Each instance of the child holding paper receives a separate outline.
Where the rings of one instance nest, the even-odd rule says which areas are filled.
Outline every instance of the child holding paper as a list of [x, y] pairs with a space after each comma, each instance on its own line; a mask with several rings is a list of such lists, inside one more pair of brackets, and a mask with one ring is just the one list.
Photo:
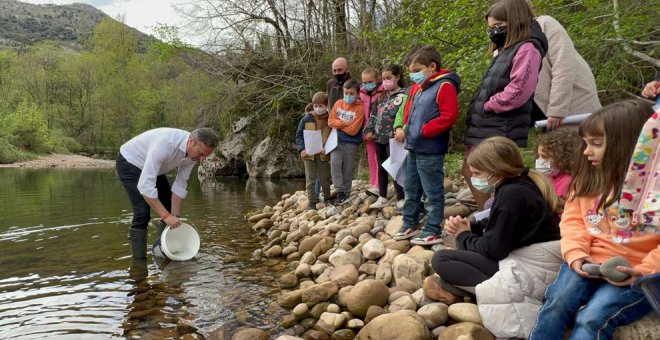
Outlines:
[[325, 92], [316, 92], [312, 98], [312, 112], [306, 113], [304, 117], [300, 120], [296, 134], [296, 148], [299, 151], [304, 162], [306, 182], [306, 190], [309, 202], [308, 210], [315, 210], [318, 202], [318, 196], [314, 188], [317, 178], [319, 179], [324, 198], [330, 197], [331, 174], [329, 161], [330, 157], [326, 155], [323, 151], [314, 155], [309, 155], [305, 150], [305, 144], [304, 131], [321, 131], [322, 143], [324, 146], [332, 129], [328, 126], [328, 113], [327, 109], [328, 97]]
[[362, 136], [361, 131], [364, 120], [363, 104], [357, 98], [358, 93], [360, 86], [356, 80], [350, 79], [343, 84], [344, 97], [335, 103], [330, 113], [328, 120], [328, 125], [332, 128], [337, 130], [338, 145], [330, 154], [331, 173], [337, 196], [336, 205], [342, 205], [346, 202], [351, 191], [353, 176], [353, 169], [357, 153], [358, 146], [362, 141]]
[[[403, 71], [402, 66], [391, 64], [384, 67], [382, 73], [382, 85], [386, 93], [378, 100], [375, 112], [371, 112], [364, 130], [365, 138], [368, 141], [374, 141], [378, 167], [378, 177], [379, 199], [369, 207], [373, 209], [379, 209], [387, 206], [388, 202], [387, 196], [388, 174], [382, 165], [384, 161], [390, 157], [389, 142], [393, 135], [393, 125], [399, 108], [405, 105], [407, 98], [404, 88], [405, 84], [403, 80]], [[394, 181], [394, 185], [397, 201], [397, 207], [403, 207], [404, 192], [401, 185]]]

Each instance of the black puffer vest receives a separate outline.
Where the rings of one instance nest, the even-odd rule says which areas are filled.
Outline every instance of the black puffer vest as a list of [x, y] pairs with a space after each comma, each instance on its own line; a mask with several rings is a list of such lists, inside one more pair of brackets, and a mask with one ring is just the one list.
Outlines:
[[501, 52], [494, 58], [485, 74], [479, 87], [473, 96], [468, 110], [467, 121], [467, 129], [465, 133], [464, 144], [469, 145], [476, 145], [483, 140], [495, 136], [504, 136], [514, 141], [519, 146], [524, 148], [527, 144], [528, 135], [531, 120], [530, 115], [532, 111], [534, 95], [530, 96], [527, 102], [519, 108], [506, 112], [498, 113], [484, 111], [484, 105], [493, 95], [503, 91], [510, 82], [510, 74], [512, 67], [512, 61], [521, 45], [526, 42], [532, 42], [543, 58], [547, 52], [548, 48], [547, 40], [538, 23], [533, 20], [532, 27], [532, 37], [528, 40], [519, 43]]

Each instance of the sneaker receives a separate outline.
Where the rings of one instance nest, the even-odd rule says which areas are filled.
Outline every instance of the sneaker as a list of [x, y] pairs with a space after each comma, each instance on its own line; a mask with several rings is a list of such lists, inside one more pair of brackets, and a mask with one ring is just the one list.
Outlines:
[[377, 201], [370, 205], [370, 209], [381, 209], [389, 205], [389, 201], [384, 197], [379, 197]]
[[310, 203], [306, 210], [309, 211], [315, 211], [317, 210], [316, 203]]
[[417, 235], [422, 232], [420, 230], [410, 227], [404, 227], [402, 230], [394, 235], [393, 239], [398, 241], [399, 240], [403, 240], [408, 239]]
[[403, 199], [397, 201], [395, 206], [396, 210], [402, 211], [401, 210], [403, 209], [404, 203], [405, 200]]
[[344, 193], [339, 193], [338, 192], [337, 197], [334, 202], [334, 205], [337, 206], [341, 206], [348, 203], [348, 195], [347, 195]]
[[373, 187], [366, 190], [366, 193], [372, 196], [379, 197], [380, 197], [380, 193], [379, 189]]
[[442, 236], [441, 234], [435, 234], [424, 232], [422, 235], [411, 240], [411, 243], [417, 245], [431, 245], [444, 242], [443, 241]]

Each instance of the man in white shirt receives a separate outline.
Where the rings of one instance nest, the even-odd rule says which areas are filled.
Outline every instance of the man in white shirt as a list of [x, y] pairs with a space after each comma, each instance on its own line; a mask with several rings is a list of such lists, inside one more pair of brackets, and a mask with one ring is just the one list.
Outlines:
[[[167, 225], [176, 228], [181, 224], [179, 217], [182, 199], [187, 195], [187, 181], [195, 164], [209, 156], [218, 145], [218, 135], [210, 128], [199, 128], [191, 132], [172, 128], [157, 128], [143, 133], [133, 138], [121, 146], [116, 162], [117, 175], [126, 189], [133, 208], [133, 220], [129, 232], [133, 257], [139, 259], [146, 258], [147, 236], [147, 227], [150, 220], [150, 209], [154, 210], [161, 218], [158, 224], [158, 234], [159, 236]], [[177, 168], [176, 178], [171, 189], [166, 174]]]

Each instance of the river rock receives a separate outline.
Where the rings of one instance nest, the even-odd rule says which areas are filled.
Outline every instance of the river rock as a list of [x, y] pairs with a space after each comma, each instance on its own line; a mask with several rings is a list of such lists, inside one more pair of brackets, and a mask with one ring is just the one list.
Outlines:
[[418, 308], [415, 302], [410, 294], [408, 294], [401, 297], [395, 301], [390, 305], [388, 309], [390, 313], [396, 312], [402, 310], [410, 310], [414, 311]]
[[308, 251], [301, 257], [300, 262], [303, 263], [309, 264], [311, 266], [312, 264], [313, 266], [316, 261], [316, 256], [310, 251]]
[[337, 249], [329, 258], [329, 261], [333, 266], [338, 267], [345, 264], [352, 264], [358, 269], [362, 262], [362, 258], [360, 253], [352, 251], [346, 251], [341, 249]]
[[359, 317], [363, 317], [366, 315], [367, 311], [370, 306], [384, 306], [387, 302], [389, 294], [388, 288], [382, 281], [376, 280], [367, 280], [360, 282], [348, 292], [346, 299], [346, 304], [349, 311], [353, 314]]
[[298, 279], [296, 275], [289, 273], [282, 275], [278, 280], [279, 283], [282, 287], [287, 288], [293, 287], [297, 285], [298, 283]]
[[287, 256], [295, 252], [297, 252], [297, 247], [295, 246], [288, 246], [282, 249], [282, 256]]
[[312, 254], [313, 253], [318, 257], [326, 252], [331, 249], [334, 244], [334, 238], [329, 236], [323, 238], [316, 244], [312, 250]]
[[347, 251], [351, 249], [360, 242], [356, 239], [356, 238], [351, 235], [350, 235], [346, 237], [339, 243], [340, 247], [342, 246], [346, 246], [348, 250]]
[[351, 285], [357, 284], [359, 274], [355, 266], [351, 264], [345, 264], [335, 268], [332, 272], [330, 276], [330, 280], [336, 282], [339, 287], [345, 287]]
[[369, 232], [371, 228], [368, 224], [360, 224], [352, 229], [352, 236], [357, 238], [360, 236]]
[[237, 332], [231, 339], [234, 340], [267, 340], [271, 338], [268, 333], [260, 329], [254, 328], [247, 328], [249, 329], [244, 329]]
[[414, 299], [418, 306], [424, 306], [428, 304], [436, 302], [427, 297], [426, 295], [423, 288], [420, 288], [412, 294], [413, 299]]
[[425, 321], [427, 326], [432, 329], [443, 324], [447, 321], [448, 317], [448, 306], [443, 303], [431, 303], [421, 307], [417, 312]]
[[315, 285], [305, 290], [302, 295], [302, 302], [312, 305], [314, 305], [324, 301], [328, 301], [330, 298], [338, 292], [338, 287], [336, 283], [331, 281], [328, 281]]
[[324, 236], [319, 235], [315, 235], [303, 239], [300, 243], [298, 249], [301, 254], [305, 254], [307, 252], [312, 250], [316, 245], [323, 237]]
[[397, 291], [391, 293], [388, 298], [388, 303], [391, 304], [398, 299], [404, 296], [410, 295], [410, 293], [403, 291]]
[[298, 320], [303, 319], [309, 315], [309, 309], [308, 305], [304, 303], [299, 303], [292, 311], [293, 316]]
[[354, 331], [349, 329], [343, 329], [335, 331], [332, 335], [332, 340], [352, 340], [354, 339], [356, 335]]
[[378, 260], [379, 265], [386, 262], [391, 264], [394, 260], [394, 258], [400, 254], [401, 254], [401, 252], [397, 250], [391, 249], [386, 249], [384, 256], [381, 257], [379, 261]]
[[274, 245], [265, 252], [265, 255], [269, 257], [277, 257], [281, 255], [282, 253], [282, 247], [279, 245]]
[[337, 313], [324, 312], [320, 317], [319, 320], [315, 326], [315, 328], [323, 331], [328, 334], [332, 334], [335, 330], [339, 329], [343, 326], [346, 321], [345, 316]]
[[385, 284], [387, 285], [391, 282], [392, 278], [392, 268], [390, 263], [386, 262], [379, 264], [375, 275], [376, 279], [381, 281]]
[[346, 301], [348, 294], [354, 287], [355, 286], [347, 286], [340, 289], [337, 295], [337, 303], [342, 307], [346, 307]]
[[347, 322], [347, 328], [355, 329], [358, 328], [362, 328], [364, 325], [364, 321], [360, 319], [352, 319]]
[[283, 294], [278, 297], [278, 303], [285, 308], [293, 308], [302, 301], [302, 297], [304, 290], [305, 289], [300, 289], [286, 293]]
[[269, 219], [265, 218], [256, 223], [253, 227], [253, 229], [257, 231], [260, 230], [264, 230], [270, 228], [275, 223]]
[[400, 252], [401, 253], [406, 253], [410, 248], [410, 244], [408, 240], [401, 240], [397, 241], [392, 239], [393, 240], [388, 240], [383, 242], [386, 248], [396, 250]]
[[448, 306], [448, 315], [453, 319], [459, 322], [469, 322], [477, 324], [482, 324], [482, 320], [478, 308], [476, 304], [468, 303], [456, 303]]
[[459, 203], [458, 203], [451, 206], [445, 207], [444, 214], [444, 218], [448, 218], [454, 216], [459, 216], [466, 217], [470, 214], [470, 210], [471, 211], [469, 207], [463, 204]]
[[428, 263], [430, 263], [432, 258], [434, 254], [434, 251], [423, 248], [425, 247], [419, 246], [415, 246], [410, 249], [407, 253], [408, 255], [419, 258], [424, 260]]
[[401, 214], [393, 207], [384, 207], [382, 210], [383, 217], [387, 218], [385, 219], [390, 219], [395, 216]]
[[296, 269], [295, 272], [295, 276], [299, 278], [309, 277], [311, 274], [311, 269], [309, 264], [305, 263], [300, 263]]
[[374, 263], [365, 263], [360, 266], [359, 271], [360, 274], [375, 275], [377, 271], [378, 267], [378, 264]]
[[326, 312], [329, 305], [329, 303], [327, 302], [323, 302], [318, 304], [313, 307], [312, 308], [309, 313], [310, 316], [316, 319], [319, 319], [322, 314]]
[[596, 276], [600, 276], [601, 274], [600, 270], [600, 266], [599, 264], [589, 263], [584, 263], [581, 269], [591, 275]]
[[372, 320], [368, 323], [359, 332], [356, 339], [360, 340], [377, 339], [400, 340], [408, 340], [412, 339], [421, 340], [431, 340], [431, 334], [428, 329], [423, 318], [418, 315], [413, 311], [403, 310], [398, 312], [381, 315]]
[[305, 340], [331, 340], [331, 336], [322, 331], [312, 329], [307, 331], [303, 334]]
[[403, 217], [401, 216], [395, 216], [390, 219], [385, 228], [385, 232], [389, 235], [393, 237], [394, 235], [400, 231], [403, 226]]
[[421, 259], [404, 254], [402, 254], [397, 256], [394, 260], [392, 268], [395, 285], [401, 285], [403, 281], [408, 280], [414, 284], [414, 288], [410, 291], [415, 291], [421, 287], [424, 279], [426, 277], [427, 265], [425, 261]]
[[495, 340], [495, 338], [487, 329], [480, 325], [474, 323], [468, 322], [463, 322], [454, 324], [446, 328], [440, 335], [439, 340], [454, 340], [458, 339], [465, 340]]
[[294, 315], [285, 315], [281, 322], [281, 326], [284, 328], [289, 328], [295, 325], [297, 321]]
[[385, 247], [381, 241], [376, 239], [372, 239], [366, 242], [362, 248], [362, 253], [365, 258], [370, 260], [374, 260], [379, 258], [385, 254]]
[[326, 269], [328, 266], [327, 264], [323, 263], [318, 263], [311, 266], [311, 271], [314, 276], [318, 276], [322, 274]]
[[352, 236], [352, 232], [350, 228], [347, 228], [340, 230], [336, 233], [335, 238], [335, 242], [336, 244], [340, 244], [346, 237], [351, 236]]
[[615, 256], [610, 258], [603, 262], [600, 266], [600, 273], [611, 280], [616, 282], [620, 282], [626, 280], [629, 276], [628, 274], [620, 271], [616, 268], [618, 266], [631, 267], [630, 263], [624, 258], [620, 256]]
[[278, 340], [304, 340], [304, 339], [297, 337], [289, 335], [282, 335], [275, 339]]

